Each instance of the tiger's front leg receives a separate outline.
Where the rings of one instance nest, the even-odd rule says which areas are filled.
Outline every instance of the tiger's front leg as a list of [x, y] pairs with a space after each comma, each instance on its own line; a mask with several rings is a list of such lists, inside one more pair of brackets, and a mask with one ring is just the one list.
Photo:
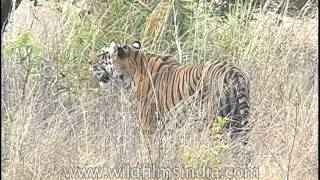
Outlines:
[[141, 102], [139, 106], [139, 113], [140, 135], [143, 146], [146, 148], [148, 157], [150, 161], [152, 160], [151, 157], [151, 153], [153, 149], [154, 145], [154, 137], [156, 130], [157, 126], [155, 114], [155, 106], [148, 102]]

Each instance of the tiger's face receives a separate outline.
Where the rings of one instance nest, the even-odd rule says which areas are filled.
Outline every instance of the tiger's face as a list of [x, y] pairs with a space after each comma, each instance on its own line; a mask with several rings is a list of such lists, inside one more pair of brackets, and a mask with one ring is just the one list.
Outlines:
[[131, 63], [130, 58], [133, 58], [131, 54], [136, 54], [133, 52], [139, 51], [141, 47], [141, 42], [135, 41], [129, 46], [126, 45], [122, 46], [112, 41], [109, 46], [101, 50], [101, 53], [93, 57], [89, 61], [90, 69], [94, 76], [98, 78], [100, 84], [108, 84], [108, 83], [116, 80], [120, 80], [124, 82], [128, 85], [132, 86], [132, 79], [134, 73], [130, 63]]

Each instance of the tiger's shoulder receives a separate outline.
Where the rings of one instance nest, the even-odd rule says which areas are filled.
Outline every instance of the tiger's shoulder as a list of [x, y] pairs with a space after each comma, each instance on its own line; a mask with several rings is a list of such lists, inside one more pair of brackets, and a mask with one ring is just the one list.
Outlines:
[[176, 56], [177, 55], [166, 54], [168, 55], [158, 54], [147, 53], [146, 55], [151, 58], [152, 57], [158, 57], [158, 59], [162, 60], [165, 64], [169, 64], [171, 65], [176, 64], [180, 64]]

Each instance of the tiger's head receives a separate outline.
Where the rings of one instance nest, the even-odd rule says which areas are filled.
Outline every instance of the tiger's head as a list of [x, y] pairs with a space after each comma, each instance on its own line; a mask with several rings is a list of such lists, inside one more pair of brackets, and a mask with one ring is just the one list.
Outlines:
[[98, 79], [100, 84], [107, 84], [116, 80], [120, 80], [126, 83], [127, 85], [132, 86], [132, 80], [134, 73], [132, 67], [131, 61], [128, 59], [133, 59], [134, 54], [141, 49], [141, 43], [138, 41], [134, 41], [130, 46], [124, 45], [122, 46], [112, 41], [108, 47], [102, 48], [101, 53], [89, 59], [90, 70]]

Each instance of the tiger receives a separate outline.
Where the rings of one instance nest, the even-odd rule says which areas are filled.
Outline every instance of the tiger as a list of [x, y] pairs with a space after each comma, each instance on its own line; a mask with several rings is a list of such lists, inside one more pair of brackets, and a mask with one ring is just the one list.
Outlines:
[[206, 109], [206, 113], [207, 119], [214, 119], [218, 116], [225, 117], [229, 120], [225, 127], [232, 130], [231, 134], [238, 134], [247, 124], [250, 111], [249, 95], [250, 91], [249, 79], [246, 73], [238, 67], [228, 62], [216, 60], [205, 64], [190, 64], [186, 65], [179, 63], [176, 57], [172, 55], [160, 55], [143, 52], [140, 41], [135, 41], [128, 45], [121, 45], [112, 41], [108, 47], [102, 49], [101, 53], [90, 58], [89, 63], [91, 70], [98, 78], [101, 83], [108, 83], [115, 80], [121, 81], [131, 88], [138, 102], [138, 114], [142, 129], [144, 134], [153, 134], [157, 124], [158, 118], [157, 114], [169, 112], [186, 99], [195, 95], [200, 98], [200, 102]]

